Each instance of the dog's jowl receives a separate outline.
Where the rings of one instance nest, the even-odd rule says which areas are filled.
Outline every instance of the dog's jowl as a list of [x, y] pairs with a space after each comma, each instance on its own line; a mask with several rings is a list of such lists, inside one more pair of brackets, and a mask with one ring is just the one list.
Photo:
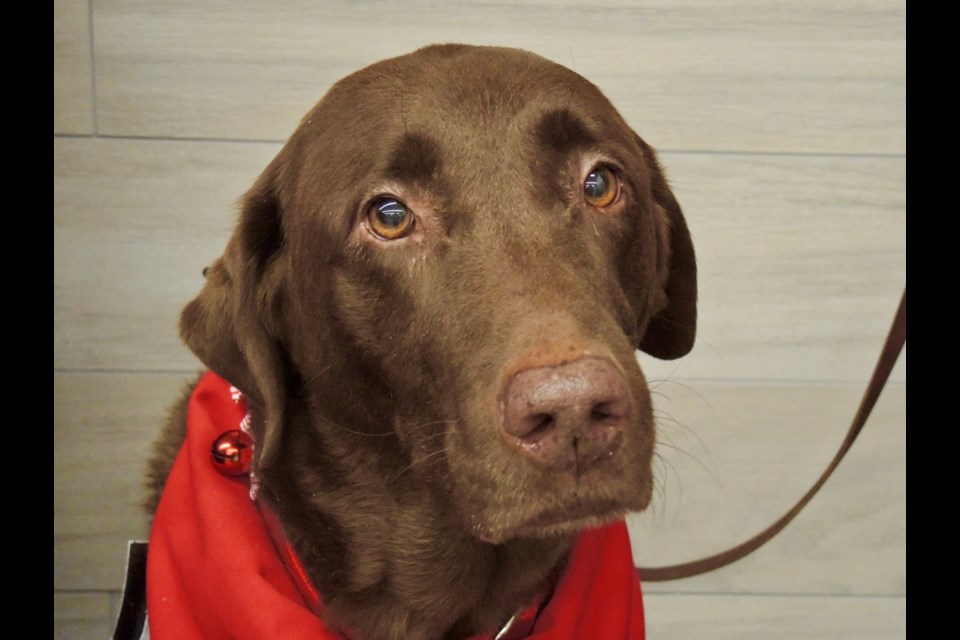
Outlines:
[[182, 310], [181, 337], [207, 369], [174, 407], [150, 466], [151, 509], [155, 509], [148, 559], [148, 614], [153, 638], [346, 638], [354, 640], [472, 638], [642, 638], [643, 612], [623, 516], [649, 505], [655, 432], [650, 394], [636, 357], [637, 348], [660, 359], [681, 357], [693, 347], [696, 322], [696, 267], [687, 225], [653, 152], [592, 83], [563, 67], [520, 50], [443, 44], [375, 64], [336, 83], [310, 112], [242, 199], [237, 225], [221, 257], [212, 262], [199, 295]]

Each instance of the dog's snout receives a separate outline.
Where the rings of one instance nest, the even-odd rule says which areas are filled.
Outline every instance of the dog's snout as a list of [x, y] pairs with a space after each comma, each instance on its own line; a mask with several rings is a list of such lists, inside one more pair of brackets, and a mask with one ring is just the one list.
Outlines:
[[625, 428], [633, 420], [633, 405], [624, 377], [613, 363], [605, 357], [588, 356], [554, 366], [539, 366], [521, 370], [508, 379], [502, 398], [503, 429], [507, 437], [519, 445], [522, 452], [536, 462], [549, 468], [579, 473], [613, 455], [619, 448]]

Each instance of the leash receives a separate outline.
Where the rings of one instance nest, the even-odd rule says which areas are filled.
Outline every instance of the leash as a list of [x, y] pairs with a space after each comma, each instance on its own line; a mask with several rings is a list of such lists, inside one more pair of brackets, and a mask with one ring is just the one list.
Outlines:
[[865, 424], [901, 352], [906, 340], [906, 292], [904, 288], [900, 303], [885, 343], [861, 402], [841, 446], [828, 466], [816, 482], [790, 510], [767, 528], [741, 544], [714, 555], [685, 563], [660, 567], [637, 567], [641, 582], [667, 581], [700, 575], [730, 564], [744, 557], [766, 543], [790, 523], [821, 488], [832, 474], [854, 442]]

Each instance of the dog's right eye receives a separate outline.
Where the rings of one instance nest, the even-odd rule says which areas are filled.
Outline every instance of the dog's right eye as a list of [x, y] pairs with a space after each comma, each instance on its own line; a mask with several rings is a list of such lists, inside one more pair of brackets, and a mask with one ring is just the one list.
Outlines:
[[394, 198], [382, 197], [374, 200], [368, 208], [367, 219], [370, 229], [378, 236], [384, 239], [391, 240], [403, 237], [412, 231], [414, 224], [414, 216], [408, 207], [402, 202]]
[[597, 208], [604, 208], [614, 203], [618, 199], [620, 191], [620, 185], [618, 177], [612, 169], [605, 165], [598, 165], [589, 173], [584, 181], [583, 192], [588, 203]]

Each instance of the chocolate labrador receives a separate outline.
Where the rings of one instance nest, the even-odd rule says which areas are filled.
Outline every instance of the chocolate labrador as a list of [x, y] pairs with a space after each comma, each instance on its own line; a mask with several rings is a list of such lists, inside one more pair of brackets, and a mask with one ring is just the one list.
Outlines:
[[[651, 498], [655, 428], [649, 391], [634, 352], [638, 348], [658, 358], [675, 359], [693, 348], [696, 320], [696, 267], [687, 225], [651, 147], [640, 138], [594, 85], [568, 69], [521, 50], [440, 44], [374, 64], [338, 82], [309, 113], [242, 200], [238, 223], [222, 257], [205, 270], [206, 284], [182, 314], [180, 328], [184, 343], [245, 402], [245, 428], [254, 441], [226, 443], [254, 457], [229, 483], [248, 483], [279, 548], [318, 598], [323, 623], [351, 638], [460, 638], [496, 632], [510, 616], [556, 586], [579, 534], [621, 521], [627, 512], [645, 509]], [[151, 465], [152, 505], [168, 499], [164, 485], [187, 431], [186, 396], [173, 412]], [[173, 518], [215, 519], [171, 504]], [[238, 532], [235, 564], [243, 562]]]

